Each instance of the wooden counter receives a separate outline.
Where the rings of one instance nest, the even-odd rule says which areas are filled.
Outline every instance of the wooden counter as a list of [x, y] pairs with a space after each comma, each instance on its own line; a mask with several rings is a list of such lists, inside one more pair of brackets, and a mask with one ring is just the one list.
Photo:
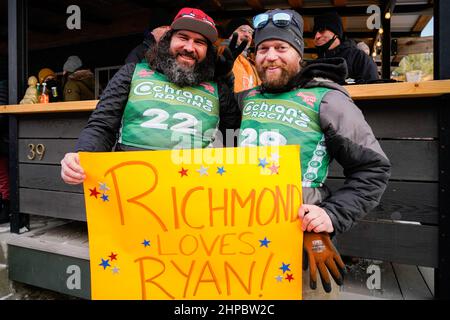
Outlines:
[[[434, 97], [450, 93], [450, 80], [437, 80], [415, 83], [406, 83], [408, 82], [396, 83], [361, 85], [344, 86], [350, 94], [353, 100], [371, 100], [388, 99], [407, 98]], [[59, 103], [39, 104], [17, 105], [12, 105], [0, 106], [0, 113], [12, 113], [16, 114], [23, 113], [64, 112], [73, 112], [92, 111], [99, 100], [91, 100], [89, 101], [63, 102]]]
[[360, 100], [370, 100], [387, 99], [408, 98], [433, 97], [450, 93], [450, 80], [436, 80], [434, 81], [427, 81], [415, 83], [402, 82], [396, 83], [361, 85], [344, 86], [350, 94], [353, 100], [357, 101]]

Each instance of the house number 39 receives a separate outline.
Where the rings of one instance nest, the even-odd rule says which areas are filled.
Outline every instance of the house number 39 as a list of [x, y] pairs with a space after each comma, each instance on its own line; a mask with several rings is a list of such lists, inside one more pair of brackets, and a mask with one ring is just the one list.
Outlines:
[[41, 144], [36, 144], [38, 145], [32, 144], [28, 144], [29, 150], [27, 157], [29, 160], [33, 160], [36, 159], [37, 156], [40, 161], [44, 157], [45, 151], [45, 145]]

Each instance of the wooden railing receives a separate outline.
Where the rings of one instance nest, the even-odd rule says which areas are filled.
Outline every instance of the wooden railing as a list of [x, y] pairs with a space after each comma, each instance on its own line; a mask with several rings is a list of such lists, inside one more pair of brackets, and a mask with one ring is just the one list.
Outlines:
[[[450, 80], [437, 80], [415, 83], [409, 83], [405, 82], [401, 83], [374, 84], [368, 85], [359, 85], [343, 86], [346, 88], [353, 100], [374, 100], [385, 99], [408, 98], [431, 97], [439, 96], [450, 92]], [[65, 102], [42, 104], [12, 105], [0, 106], [0, 113], [11, 113], [15, 114], [22, 113], [63, 112], [92, 111], [96, 106], [99, 100], [91, 100], [87, 101], [83, 101]]]

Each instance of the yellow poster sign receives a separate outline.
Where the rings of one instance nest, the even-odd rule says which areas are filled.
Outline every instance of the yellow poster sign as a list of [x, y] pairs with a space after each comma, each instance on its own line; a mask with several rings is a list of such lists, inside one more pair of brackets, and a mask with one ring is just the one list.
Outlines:
[[300, 175], [299, 146], [265, 147], [101, 153], [80, 153], [80, 160], [87, 176], [84, 185], [89, 237], [92, 299], [98, 299], [268, 299], [301, 299], [302, 276], [302, 233], [297, 213], [302, 200]]

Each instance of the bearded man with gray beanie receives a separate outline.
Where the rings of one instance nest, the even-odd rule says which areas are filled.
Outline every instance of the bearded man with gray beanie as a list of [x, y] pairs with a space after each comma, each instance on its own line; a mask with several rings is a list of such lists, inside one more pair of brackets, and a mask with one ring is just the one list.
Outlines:
[[[298, 212], [304, 234], [304, 261], [309, 263], [309, 281], [303, 281], [303, 299], [337, 297], [326, 294], [332, 291], [331, 275], [338, 285], [342, 285], [345, 266], [330, 239], [350, 229], [356, 221], [377, 206], [386, 187], [390, 174], [390, 163], [360, 110], [353, 102], [345, 88], [337, 84], [345, 79], [347, 72], [345, 60], [341, 58], [316, 60], [307, 65], [302, 62], [304, 49], [302, 17], [296, 11], [275, 9], [254, 17], [256, 56], [256, 67], [262, 82], [261, 86], [239, 93], [237, 97], [241, 117], [240, 134], [238, 140], [238, 146], [253, 146], [277, 143], [281, 145], [297, 144], [301, 146], [300, 156], [301, 160], [303, 203]], [[327, 188], [326, 181], [330, 162], [334, 159], [344, 168], [345, 181], [343, 187], [333, 192]], [[317, 271], [318, 269], [324, 292], [317, 286]], [[269, 139], [261, 139], [262, 134]], [[308, 279], [306, 271], [303, 279]]]

